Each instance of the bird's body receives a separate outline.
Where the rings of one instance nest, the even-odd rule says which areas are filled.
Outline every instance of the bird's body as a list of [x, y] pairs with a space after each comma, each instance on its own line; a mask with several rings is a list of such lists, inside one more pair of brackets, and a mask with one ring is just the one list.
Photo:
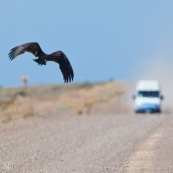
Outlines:
[[73, 81], [74, 73], [71, 65], [68, 59], [65, 54], [61, 51], [57, 51], [52, 53], [53, 54], [47, 54], [43, 52], [40, 46], [37, 42], [33, 42], [29, 43], [26, 43], [19, 46], [15, 47], [10, 50], [9, 57], [12, 60], [17, 57], [17, 56], [22, 54], [26, 52], [32, 53], [35, 57], [38, 57], [38, 59], [34, 59], [34, 61], [38, 63], [38, 65], [46, 65], [46, 62], [49, 61], [53, 61], [59, 64], [60, 69], [63, 75], [64, 81], [65, 82], [69, 82]]

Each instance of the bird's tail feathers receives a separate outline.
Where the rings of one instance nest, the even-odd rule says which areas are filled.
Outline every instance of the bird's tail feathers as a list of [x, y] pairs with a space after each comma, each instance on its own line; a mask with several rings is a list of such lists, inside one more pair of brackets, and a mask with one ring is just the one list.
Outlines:
[[46, 61], [44, 59], [38, 58], [40, 59], [35, 59], [33, 60], [39, 64], [37, 65], [46, 65]]

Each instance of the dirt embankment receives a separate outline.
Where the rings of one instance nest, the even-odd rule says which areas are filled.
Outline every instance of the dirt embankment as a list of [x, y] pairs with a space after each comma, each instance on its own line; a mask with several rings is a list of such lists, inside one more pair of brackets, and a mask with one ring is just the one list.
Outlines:
[[106, 83], [88, 84], [89, 83], [80, 84], [58, 85], [31, 86], [15, 88], [0, 89], [0, 122], [5, 122], [9, 121], [13, 119], [17, 119], [30, 117], [38, 115], [49, 115], [54, 113], [63, 115], [68, 113], [73, 114], [79, 115], [84, 114], [101, 114], [124, 113], [128, 111], [128, 108], [123, 104], [125, 97], [125, 92], [126, 84], [123, 82], [110, 82]]

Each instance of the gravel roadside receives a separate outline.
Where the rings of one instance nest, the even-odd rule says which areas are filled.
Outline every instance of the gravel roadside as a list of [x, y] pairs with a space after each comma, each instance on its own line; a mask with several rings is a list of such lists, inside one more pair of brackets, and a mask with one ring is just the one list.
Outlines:
[[64, 173], [68, 173], [72, 172], [77, 173], [108, 173], [123, 172], [123, 165], [127, 163], [128, 160], [138, 146], [149, 138], [161, 124], [167, 122], [168, 116], [162, 115], [146, 115], [142, 116], [138, 115], [93, 115], [85, 115], [79, 116], [71, 115], [59, 116], [55, 115], [48, 115], [44, 117], [40, 116], [30, 118], [13, 123], [11, 122], [3, 125], [0, 129], [0, 172], [5, 173], [9, 172], [12, 173], [57, 173], [57, 172]]

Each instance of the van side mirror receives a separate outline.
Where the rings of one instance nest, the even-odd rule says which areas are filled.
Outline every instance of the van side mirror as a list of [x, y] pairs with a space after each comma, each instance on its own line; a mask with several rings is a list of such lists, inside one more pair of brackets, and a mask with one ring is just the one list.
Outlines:
[[163, 94], [162, 96], [161, 94], [160, 99], [163, 100], [164, 98]]
[[132, 95], [132, 99], [135, 100], [136, 99], [136, 95], [134, 95], [136, 94]]

